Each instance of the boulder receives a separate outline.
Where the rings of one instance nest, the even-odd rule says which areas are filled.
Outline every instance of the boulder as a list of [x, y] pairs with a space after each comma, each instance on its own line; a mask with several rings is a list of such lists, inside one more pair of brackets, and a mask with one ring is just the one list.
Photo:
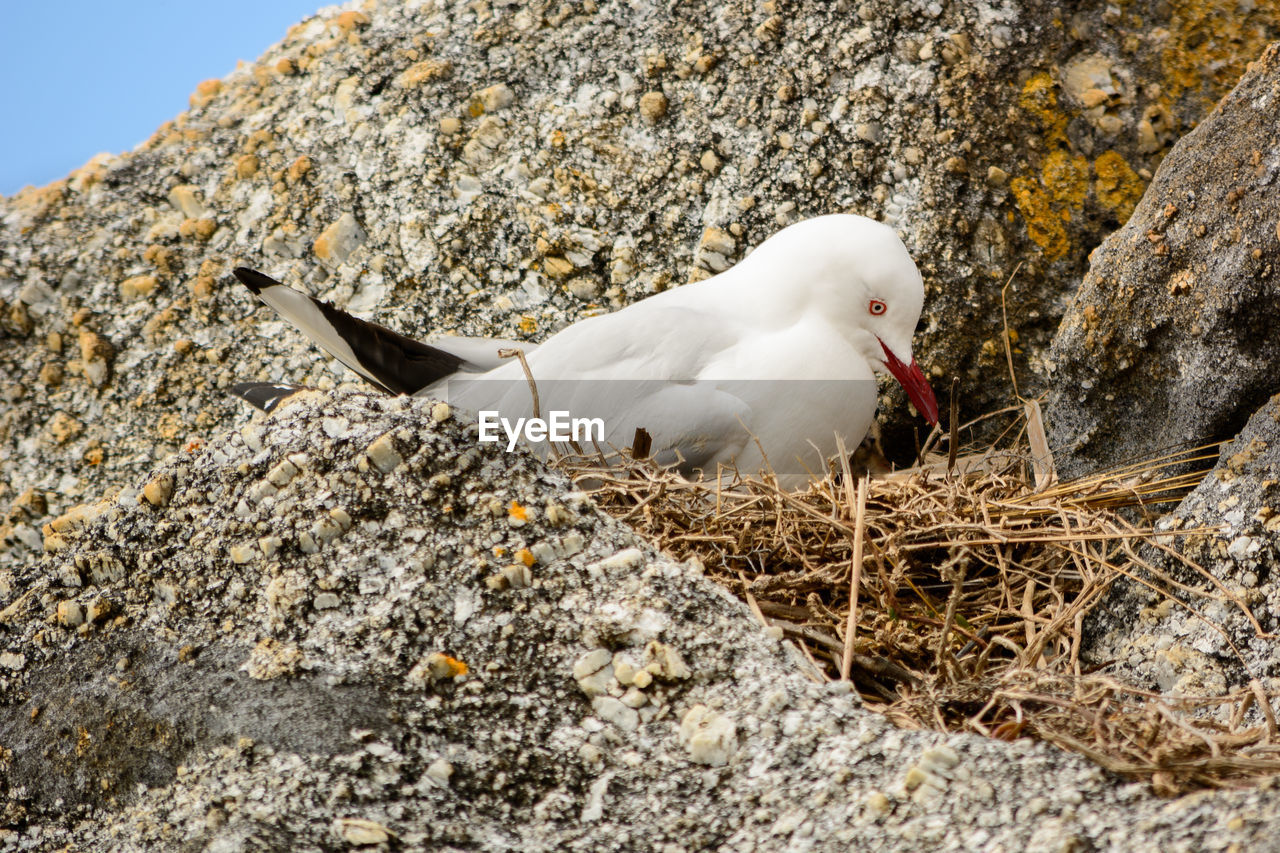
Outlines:
[[165, 462], [114, 495], [49, 528], [49, 554], [8, 581], [0, 658], [1, 843], [21, 849], [148, 849], [813, 850], [1132, 849], [1151, 846], [1197, 849], [1221, 838], [1226, 815], [1245, 815], [1229, 833], [1241, 845], [1267, 844], [1280, 808], [1273, 790], [1226, 791], [1168, 803], [1048, 744], [896, 729], [884, 716], [863, 709], [845, 684], [818, 684], [800, 654], [691, 563], [664, 558], [528, 455], [474, 442], [474, 430], [427, 402], [342, 392], [295, 397], [274, 412]]
[[[1018, 370], [1027, 388], [1091, 248], [1128, 216], [1167, 146], [1203, 117], [1280, 27], [1274, 4], [1092, 1], [1064, 16], [1053, 4], [842, 2], [814, 5], [681, 3], [678, 7], [607, 0], [583, 5], [447, 2], [328, 10], [295, 26], [256, 62], [198, 87], [189, 108], [132, 152], [96, 158], [64, 180], [0, 201], [0, 503], [38, 487], [57, 513], [149, 468], [153, 461], [238, 422], [244, 411], [224, 393], [229, 383], [254, 378], [315, 384], [341, 376], [299, 337], [268, 320], [228, 274], [237, 264], [249, 264], [408, 334], [455, 333], [538, 339], [568, 322], [718, 270], [798, 217], [851, 209], [895, 224], [922, 267], [929, 293], [918, 345], [920, 360], [940, 386], [959, 374], [968, 415], [1008, 403], [1000, 287], [1023, 260], [1006, 299]], [[886, 443], [900, 458], [917, 424], [899, 396], [885, 401]]]
[[[1121, 578], [1109, 602], [1091, 613], [1085, 655], [1129, 683], [1143, 688], [1178, 695], [1217, 696], [1245, 686], [1255, 679], [1270, 696], [1280, 691], [1280, 647], [1274, 639], [1280, 628], [1280, 398], [1275, 396], [1253, 415], [1239, 435], [1223, 447], [1214, 470], [1156, 528], [1169, 534], [1155, 540], [1161, 547], [1143, 548], [1143, 556], [1160, 574], [1143, 576], [1144, 582]], [[1182, 585], [1182, 590], [1165, 581], [1166, 577]], [[1255, 708], [1251, 721], [1261, 720]]]
[[963, 377], [968, 414], [1005, 402], [1000, 288], [1019, 260], [1027, 259], [1009, 291], [1010, 339], [1025, 388], [1094, 244], [1128, 217], [1169, 144], [1202, 117], [1277, 29], [1272, 4], [1145, 2], [1079, 4], [1068, 19], [1048, 4], [838, 2], [800, 9], [781, 4], [641, 4], [607, 0], [577, 4], [452, 2], [332, 8], [297, 25], [256, 63], [199, 86], [187, 111], [128, 154], [96, 158], [64, 180], [0, 200], [0, 580], [0, 844], [37, 849], [718, 849], [1057, 849], [1268, 844], [1280, 805], [1271, 791], [1219, 792], [1170, 804], [1047, 745], [897, 730], [844, 689], [811, 681], [804, 660], [692, 565], [671, 562], [530, 458], [478, 447], [466, 428], [434, 404], [348, 391], [305, 395], [254, 421], [226, 388], [252, 378], [332, 388], [344, 376], [232, 282], [230, 269], [246, 263], [411, 335], [446, 332], [538, 339], [567, 323], [725, 268], [778, 228], [802, 216], [848, 209], [893, 223], [921, 263], [930, 295], [917, 353], [934, 378]]
[[1280, 361], [1280, 327], [1273, 320], [1280, 295], [1280, 193], [1276, 192], [1280, 153], [1274, 129], [1280, 118], [1280, 46], [1271, 46], [1202, 124], [1173, 146], [1129, 222], [1095, 250], [1090, 269], [1068, 309], [1051, 347], [1052, 381], [1046, 415], [1058, 470], [1066, 477], [1231, 438], [1257, 408], [1279, 389], [1274, 368]]

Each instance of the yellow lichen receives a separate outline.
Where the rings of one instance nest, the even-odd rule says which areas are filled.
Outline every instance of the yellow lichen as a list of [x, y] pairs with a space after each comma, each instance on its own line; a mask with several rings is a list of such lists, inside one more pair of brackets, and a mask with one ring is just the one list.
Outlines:
[[1042, 166], [1042, 184], [1061, 210], [1060, 215], [1064, 221], [1070, 221], [1072, 211], [1080, 211], [1087, 197], [1089, 185], [1089, 171], [1087, 159], [1082, 156], [1069, 154], [1066, 150], [1056, 150], [1048, 154], [1044, 159]]
[[1098, 157], [1094, 164], [1094, 171], [1096, 175], [1095, 195], [1099, 203], [1108, 210], [1114, 213], [1122, 226], [1128, 220], [1145, 190], [1145, 183], [1120, 154], [1114, 151], [1107, 151]]
[[1068, 119], [1058, 107], [1057, 97], [1053, 80], [1047, 72], [1042, 72], [1031, 77], [1023, 86], [1018, 99], [1019, 106], [1039, 120], [1045, 136], [1054, 140], [1064, 138]]
[[1248, 12], [1235, 0], [1176, 0], [1170, 3], [1171, 11], [1168, 33], [1160, 56], [1163, 73], [1161, 104], [1166, 106], [1177, 102], [1185, 92], [1199, 92], [1205, 112], [1240, 79], [1249, 62], [1257, 58], [1272, 40], [1272, 35], [1280, 26], [1280, 6], [1273, 3], [1250, 4]]
[[1051, 261], [1061, 258], [1069, 251], [1071, 242], [1061, 215], [1055, 208], [1054, 200], [1037, 179], [1019, 176], [1011, 182], [1010, 187], [1027, 227], [1029, 237], [1043, 250], [1046, 260]]
[[1059, 109], [1053, 80], [1047, 72], [1032, 76], [1023, 86], [1018, 101], [1020, 107], [1034, 117], [1042, 128], [1044, 140], [1051, 149], [1040, 164], [1040, 175], [1034, 177], [1026, 175], [1016, 177], [1010, 183], [1010, 189], [1026, 224], [1029, 237], [1043, 250], [1046, 260], [1051, 261], [1064, 257], [1071, 251], [1074, 242], [1065, 226], [1082, 209], [1089, 192], [1089, 165], [1086, 158], [1070, 153], [1066, 132], [1068, 116]]

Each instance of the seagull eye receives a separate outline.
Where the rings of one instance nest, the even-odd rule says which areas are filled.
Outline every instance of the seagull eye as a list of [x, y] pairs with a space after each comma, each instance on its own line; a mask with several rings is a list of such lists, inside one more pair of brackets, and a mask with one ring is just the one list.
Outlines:
[[885, 314], [887, 310], [887, 306], [885, 302], [877, 299], [872, 299], [869, 303], [869, 312], [874, 316], [879, 316]]

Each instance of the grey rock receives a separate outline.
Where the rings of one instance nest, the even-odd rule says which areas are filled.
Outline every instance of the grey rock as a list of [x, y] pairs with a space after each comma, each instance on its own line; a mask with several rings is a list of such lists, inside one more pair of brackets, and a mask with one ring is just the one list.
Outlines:
[[1280, 324], [1274, 322], [1280, 291], [1280, 196], [1274, 183], [1280, 172], [1280, 150], [1274, 130], [1280, 119], [1280, 48], [1271, 47], [1209, 116], [1172, 148], [1128, 224], [1102, 243], [1051, 347], [1052, 385], [1046, 414], [1059, 471], [1066, 477], [1231, 437], [1278, 387], [1274, 366], [1280, 362]]
[[[379, 6], [364, 13], [330, 11], [299, 26], [255, 63], [199, 89], [189, 110], [133, 152], [94, 160], [65, 181], [0, 200], [0, 390], [0, 481], [47, 492], [57, 514], [147, 470], [153, 461], [244, 418], [227, 385], [252, 378], [325, 386], [345, 375], [262, 310], [228, 275], [244, 262], [410, 335], [444, 332], [538, 339], [585, 314], [623, 304], [736, 260], [780, 227], [799, 217], [851, 209], [895, 224], [922, 267], [929, 293], [917, 355], [937, 381], [962, 376], [966, 415], [1007, 404], [999, 290], [1019, 260], [1026, 260], [1007, 295], [1018, 370], [1027, 385], [1095, 244], [1128, 214], [1168, 143], [1199, 120], [1260, 51], [1280, 16], [1273, 4], [1211, 8], [1184, 17], [1164, 0], [1139, 0], [1120, 14], [1102, 0], [1077, 5], [1069, 21], [1051, 4], [844, 2], [768, 11], [764, 6], [640, 5], [610, 0], [582, 6], [474, 7], [466, 2]], [[885, 400], [890, 452], [911, 446], [912, 421], [897, 391]], [[47, 433], [53, 411], [76, 419], [85, 429], [60, 441]], [[114, 349], [112, 357], [75, 354], [77, 339], [86, 330]], [[117, 283], [149, 276], [154, 288], [126, 304]], [[708, 227], [733, 236], [716, 250], [694, 262]], [[657, 92], [668, 106], [656, 124], [642, 116], [642, 101]], [[1139, 150], [1142, 123], [1156, 127], [1157, 151]], [[714, 176], [698, 165], [708, 149], [722, 162]], [[28, 308], [20, 294], [46, 291], [53, 295]], [[991, 166], [1009, 174], [1003, 186], [987, 184]], [[1099, 115], [1120, 122], [1119, 135], [1100, 129]], [[480, 165], [465, 159], [472, 141], [484, 150]], [[864, 141], [857, 129], [873, 122], [880, 134]], [[1216, 27], [1233, 36], [1204, 40]]]
[[[1223, 815], [1243, 816], [1232, 837], [1244, 845], [1268, 843], [1280, 803], [1273, 791], [1224, 791], [1168, 803], [1045, 744], [901, 730], [859, 706], [854, 694], [809, 681], [800, 654], [762, 630], [745, 607], [704, 577], [697, 564], [676, 564], [597, 511], [530, 455], [476, 445], [458, 420], [434, 421], [431, 403], [342, 392], [288, 402], [262, 423], [259, 452], [233, 431], [159, 466], [175, 487], [162, 508], [132, 499], [105, 501], [66, 534], [64, 546], [15, 575], [5, 641], [26, 650], [21, 670], [0, 670], [0, 735], [8, 764], [0, 782], [5, 815], [45, 849], [326, 849], [335, 837], [356, 844], [387, 838], [414, 849], [633, 850], [1055, 849], [1057, 841], [1095, 849], [1197, 849], [1220, 836]], [[487, 587], [500, 547], [510, 552], [536, 543], [555, 556], [525, 589]], [[263, 505], [244, 518], [225, 512], [283, 460], [302, 452], [309, 461], [271, 500], [292, 507], [288, 513]], [[640, 661], [655, 675], [638, 710], [610, 695], [591, 697], [577, 679], [610, 669], [636, 684]], [[58, 626], [46, 610], [72, 595], [116, 602], [112, 617], [81, 631]], [[273, 561], [232, 564], [213, 543], [244, 536], [249, 529], [284, 541]], [[128, 570], [86, 589], [64, 587], [62, 568], [111, 553]], [[312, 554], [299, 546], [299, 533], [339, 505], [349, 508], [350, 529]], [[387, 473], [362, 463], [364, 446], [388, 433], [402, 437], [405, 461]], [[513, 529], [505, 506], [563, 507]], [[330, 439], [322, 424], [337, 416], [349, 423], [350, 441]], [[318, 610], [310, 604], [321, 587], [342, 597], [341, 608]], [[451, 483], [423, 501], [425, 484], [444, 471]], [[617, 664], [597, 644], [608, 636]]]
[[[1184, 16], [1167, 2], [1085, 3], [1066, 21], [1052, 4], [838, 2], [808, 7], [590, 2], [388, 4], [325, 12], [295, 28], [256, 64], [199, 87], [188, 111], [133, 152], [95, 159], [65, 180], [0, 202], [0, 498], [11, 508], [0, 521], [0, 844], [46, 849], [320, 849], [378, 842], [410, 849], [905, 849], [1198, 848], [1223, 839], [1222, 816], [1242, 816], [1229, 840], [1266, 846], [1280, 807], [1271, 791], [1221, 792], [1167, 804], [1047, 745], [897, 730], [843, 692], [809, 682], [804, 662], [694, 566], [671, 563], [530, 458], [479, 449], [445, 406], [352, 393], [300, 395], [269, 418], [251, 421], [225, 389], [239, 379], [272, 379], [330, 390], [344, 375], [256, 304], [227, 274], [244, 262], [411, 335], [442, 331], [537, 339], [569, 322], [732, 264], [776, 229], [801, 216], [851, 209], [895, 224], [920, 261], [931, 295], [918, 356], [938, 376], [963, 375], [971, 411], [1002, 401], [999, 290], [1017, 258], [1037, 253], [1010, 290], [1019, 369], [1036, 364], [1084, 264], [1084, 251], [1127, 215], [1164, 148], [1228, 88], [1277, 20], [1272, 4], [1232, 4]], [[518, 583], [486, 584], [511, 564], [494, 546], [538, 559]], [[584, 691], [573, 664], [598, 649], [602, 658]], [[517, 527], [509, 501], [531, 509]]]
[[[1280, 395], [1256, 412], [1236, 439], [1224, 446], [1214, 469], [1157, 528], [1170, 534], [1157, 540], [1164, 548], [1145, 548], [1142, 555], [1158, 570], [1195, 592], [1181, 591], [1159, 582], [1170, 594], [1158, 595], [1148, 586], [1122, 578], [1105, 606], [1095, 609], [1087, 625], [1086, 657], [1099, 662], [1113, 661], [1109, 669], [1128, 683], [1162, 692], [1201, 696], [1217, 696], [1257, 679], [1268, 693], [1280, 692], [1280, 647], [1273, 638], [1280, 630]], [[1179, 556], [1205, 571], [1196, 571]]]

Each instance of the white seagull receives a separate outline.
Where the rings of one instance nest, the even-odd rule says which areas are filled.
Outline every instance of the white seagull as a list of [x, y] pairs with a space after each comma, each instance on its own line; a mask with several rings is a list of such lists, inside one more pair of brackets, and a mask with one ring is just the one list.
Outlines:
[[[922, 309], [924, 291], [919, 271], [893, 229], [860, 215], [836, 214], [804, 220], [773, 235], [732, 268], [712, 278], [659, 293], [608, 314], [591, 317], [568, 326], [538, 346], [506, 340], [441, 336], [425, 344], [355, 317], [251, 269], [237, 268], [234, 275], [251, 291], [330, 355], [387, 393], [457, 398], [465, 408], [497, 410], [510, 424], [532, 413], [532, 393], [522, 365], [498, 350], [521, 348], [539, 394], [542, 415], [556, 411], [607, 421], [607, 442], [626, 447], [638, 426], [650, 433], [655, 458], [715, 476], [720, 464], [752, 474], [767, 462], [784, 481], [803, 484], [808, 472], [824, 472], [840, 438], [850, 450], [857, 447], [872, 425], [878, 397], [875, 372], [889, 373], [901, 383], [914, 407], [931, 425], [938, 422], [937, 400], [912, 355], [912, 336]], [[232, 390], [266, 412], [300, 387], [246, 382]]]

